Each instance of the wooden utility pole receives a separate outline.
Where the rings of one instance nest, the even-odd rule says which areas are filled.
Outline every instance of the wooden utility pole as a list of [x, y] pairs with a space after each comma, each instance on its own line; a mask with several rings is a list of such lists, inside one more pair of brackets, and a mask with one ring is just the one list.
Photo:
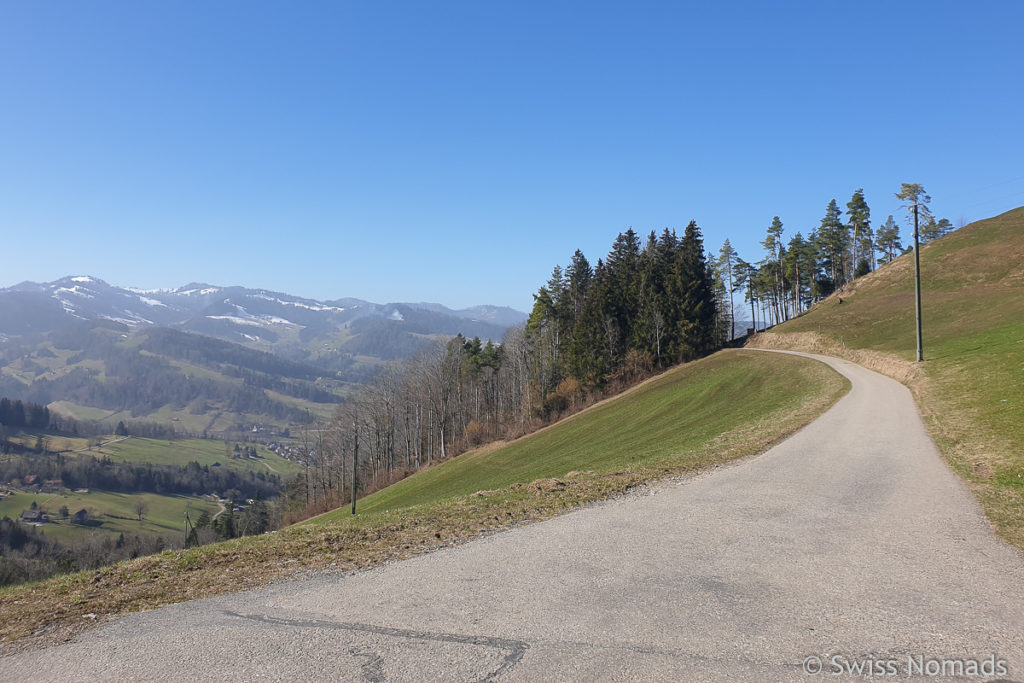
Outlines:
[[922, 328], [921, 280], [920, 271], [919, 241], [918, 210], [918, 205], [915, 200], [914, 207], [914, 244], [915, 266], [916, 321], [917, 353], [917, 361], [922, 363], [923, 359]]
[[351, 514], [355, 516], [356, 512], [357, 477], [358, 473], [358, 460], [359, 440], [358, 427], [357, 423], [353, 423], [354, 441], [353, 463], [351, 497]]

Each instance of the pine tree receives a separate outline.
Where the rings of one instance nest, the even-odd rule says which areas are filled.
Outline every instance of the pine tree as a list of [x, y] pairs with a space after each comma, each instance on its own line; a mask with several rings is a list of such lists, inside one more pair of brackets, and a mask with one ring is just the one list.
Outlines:
[[847, 214], [849, 218], [849, 228], [852, 232], [851, 253], [849, 272], [854, 273], [859, 267], [860, 260], [866, 257], [868, 261], [868, 267], [869, 271], [873, 269], [873, 236], [870, 224], [870, 210], [865, 200], [863, 189], [857, 189], [847, 204]]
[[889, 215], [886, 221], [879, 229], [877, 234], [876, 249], [880, 255], [878, 262], [882, 264], [888, 263], [901, 253], [903, 248], [900, 235], [899, 227], [892, 215]]
[[798, 315], [804, 311], [805, 292], [810, 291], [810, 284], [813, 280], [814, 266], [814, 255], [812, 245], [798, 232], [793, 236], [788, 245], [785, 258], [785, 273], [792, 289], [792, 294], [794, 314]]
[[744, 300], [750, 303], [751, 311], [751, 324], [756, 333], [758, 329], [756, 311], [755, 294], [753, 290], [752, 283], [756, 270], [752, 265], [741, 258], [737, 257], [733, 275], [737, 287], [744, 290]]
[[920, 227], [934, 220], [929, 205], [931, 199], [921, 184], [911, 183], [902, 183], [900, 192], [895, 193], [895, 197], [903, 201], [903, 205], [907, 212], [908, 223], [911, 228], [915, 228], [915, 209], [918, 228], [918, 238], [921, 239]]
[[947, 218], [942, 218], [937, 221], [931, 215], [929, 218], [921, 227], [920, 241], [925, 242], [929, 242], [939, 238], [951, 232], [954, 228], [951, 222]]
[[766, 278], [771, 282], [770, 293], [776, 321], [781, 322], [782, 317], [780, 308], [784, 297], [783, 270], [782, 264], [784, 251], [782, 238], [783, 230], [783, 224], [778, 216], [775, 216], [767, 231], [767, 236], [761, 243], [769, 255], [763, 263], [766, 268]]
[[729, 315], [730, 327], [729, 336], [730, 340], [735, 337], [735, 310], [734, 295], [738, 288], [735, 277], [735, 268], [739, 258], [738, 254], [727, 238], [719, 251], [719, 256], [715, 264], [716, 271], [724, 283], [729, 297]]

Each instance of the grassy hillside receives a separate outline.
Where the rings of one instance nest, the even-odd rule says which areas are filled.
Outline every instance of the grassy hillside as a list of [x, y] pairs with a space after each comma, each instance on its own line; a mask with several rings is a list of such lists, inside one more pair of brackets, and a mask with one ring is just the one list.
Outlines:
[[165, 328], [130, 329], [108, 321], [82, 321], [67, 329], [40, 335], [21, 337], [0, 343], [0, 395], [48, 405], [53, 412], [80, 420], [103, 422], [110, 425], [138, 420], [162, 423], [192, 434], [207, 432], [230, 434], [247, 430], [257, 423], [275, 431], [305, 423], [310, 415], [325, 418], [333, 414], [341, 397], [352, 389], [334, 373], [222, 340]]
[[108, 456], [114, 460], [136, 463], [182, 466], [194, 461], [202, 465], [213, 465], [217, 463], [232, 469], [271, 472], [284, 476], [299, 473], [302, 468], [300, 464], [285, 459], [257, 444], [257, 459], [233, 457], [232, 444], [216, 440], [190, 439], [161, 440], [131, 437], [127, 439], [106, 444], [91, 453], [95, 457]]
[[857, 281], [853, 287], [822, 302], [806, 314], [754, 339], [753, 345], [815, 350], [846, 356], [904, 380], [913, 389], [937, 444], [957, 472], [968, 482], [1001, 535], [1024, 549], [1024, 207], [965, 227], [921, 248], [924, 361], [919, 367], [915, 360], [913, 257], [909, 254]]
[[[194, 520], [205, 510], [213, 514], [218, 510], [218, 504], [200, 496], [148, 493], [122, 493], [92, 490], [86, 493], [76, 493], [66, 489], [51, 493], [14, 488], [10, 495], [0, 498], [0, 518], [6, 516], [16, 520], [35, 501], [51, 520], [40, 529], [45, 535], [59, 541], [82, 541], [94, 535], [126, 533], [160, 535], [176, 534], [184, 530], [184, 515], [187, 508]], [[135, 464], [148, 464], [182, 467], [193, 461], [205, 466], [218, 466], [227, 470], [274, 474], [285, 480], [302, 471], [301, 465], [281, 457], [260, 445], [256, 445], [256, 458], [236, 456], [233, 442], [198, 439], [163, 440], [132, 437], [106, 437], [102, 445], [90, 447], [88, 439], [20, 432], [9, 440], [31, 446], [41, 435], [50, 452], [59, 450], [65, 459], [85, 456]], [[88, 510], [92, 524], [84, 526], [60, 519], [58, 513], [66, 505], [72, 514], [83, 508]], [[146, 502], [148, 511], [143, 520], [138, 520], [134, 507], [139, 498]]]
[[[760, 451], [815, 418], [847, 390], [848, 382], [825, 365], [796, 357], [730, 350], [676, 369], [538, 433], [503, 447], [473, 451], [364, 499], [359, 516], [332, 513], [273, 534], [244, 538], [183, 551], [170, 551], [106, 568], [0, 590], [0, 644], [34, 635], [52, 643], [124, 613], [190, 599], [246, 589], [313, 568], [355, 569], [405, 557], [529, 520], [545, 519], [586, 503], [617, 495], [652, 479], [689, 472]], [[95, 620], [81, 618], [87, 614], [99, 615]]]
[[203, 465], [220, 465], [234, 470], [258, 472], [272, 472], [285, 478], [303, 471], [300, 464], [286, 459], [267, 449], [264, 445], [243, 443], [238, 445], [255, 447], [257, 454], [256, 458], [236, 457], [233, 448], [237, 442], [194, 438], [172, 439], [159, 439], [109, 436], [103, 437], [101, 445], [90, 445], [90, 439], [57, 435], [42, 432], [20, 432], [7, 438], [11, 442], [31, 448], [41, 437], [48, 451], [70, 457], [83, 454], [98, 458], [108, 457], [114, 461], [141, 464], [184, 466], [193, 461]]
[[[782, 356], [724, 352], [701, 361], [676, 368], [615, 399], [607, 401], [537, 433], [498, 448], [487, 446], [415, 475], [360, 501], [359, 509], [363, 514], [433, 502], [488, 489], [498, 489], [543, 478], [560, 477], [573, 470], [585, 470], [600, 474], [634, 470], [654, 477], [658, 472], [677, 472], [721, 462], [756, 450], [795, 425], [787, 420], [801, 407], [823, 394], [833, 397], [846, 386], [845, 381], [823, 365]], [[315, 518], [319, 524], [345, 515], [344, 509]], [[765, 423], [789, 424], [776, 434]]]
[[[217, 503], [197, 497], [144, 493], [130, 494], [95, 491], [76, 493], [67, 491], [61, 494], [16, 492], [0, 499], [0, 518], [6, 516], [16, 520], [35, 501], [50, 520], [38, 529], [49, 538], [64, 542], [80, 541], [97, 534], [147, 534], [167, 536], [184, 532], [184, 514], [187, 509], [194, 520], [205, 510], [213, 516], [219, 508]], [[65, 505], [71, 514], [83, 509], [88, 510], [92, 526], [80, 526], [59, 518], [59, 509]], [[136, 500], [146, 501], [147, 511], [140, 522], [135, 511]]]

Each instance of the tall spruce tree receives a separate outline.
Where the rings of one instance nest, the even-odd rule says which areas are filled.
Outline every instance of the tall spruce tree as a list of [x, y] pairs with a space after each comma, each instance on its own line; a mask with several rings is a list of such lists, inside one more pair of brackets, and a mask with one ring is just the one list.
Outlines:
[[689, 360], [713, 348], [713, 336], [715, 316], [715, 298], [713, 288], [713, 278], [705, 257], [701, 232], [695, 221], [691, 221], [684, 232], [675, 261], [669, 289], [677, 304], [677, 315], [675, 320], [676, 334], [674, 341], [674, 353], [679, 360]]
[[823, 269], [829, 280], [827, 288], [822, 282], [822, 290], [827, 289], [826, 295], [843, 284], [845, 280], [845, 272], [843, 258], [849, 243], [849, 227], [842, 222], [840, 210], [835, 199], [832, 199], [827, 206], [825, 215], [822, 219], [817, 232], [817, 241], [819, 256]]
[[662, 342], [665, 335], [665, 321], [663, 312], [665, 271], [662, 267], [657, 235], [653, 230], [649, 235], [640, 257], [639, 274], [639, 309], [633, 331], [633, 348], [647, 352], [654, 360], [659, 367], [661, 363]]
[[572, 328], [576, 325], [581, 317], [583, 308], [593, 277], [593, 270], [583, 253], [578, 248], [574, 253], [569, 265], [566, 270], [566, 297], [569, 311], [572, 319]]
[[567, 361], [569, 372], [584, 385], [597, 386], [603, 382], [609, 368], [609, 350], [605, 333], [605, 310], [609, 287], [607, 271], [602, 259], [598, 259], [592, 275], [591, 282], [581, 311], [580, 318], [574, 328]]

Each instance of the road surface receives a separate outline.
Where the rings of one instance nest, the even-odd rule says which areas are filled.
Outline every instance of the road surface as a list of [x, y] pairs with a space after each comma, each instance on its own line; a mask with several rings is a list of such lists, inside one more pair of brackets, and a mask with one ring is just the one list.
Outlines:
[[868, 666], [898, 674], [970, 671], [974, 659], [981, 675], [972, 680], [1024, 679], [1024, 560], [994, 536], [974, 499], [943, 462], [926, 433], [909, 391], [899, 383], [845, 361], [821, 358], [852, 381], [852, 390], [816, 422], [761, 456], [684, 481], [657, 485], [648, 492], [363, 573], [320, 576], [235, 595], [192, 602], [128, 617], [92, 631], [65, 645], [0, 659], [2, 680], [192, 679], [275, 680], [803, 680], [820, 663], [819, 680], [864, 680], [866, 675], [831, 676], [837, 670]]

